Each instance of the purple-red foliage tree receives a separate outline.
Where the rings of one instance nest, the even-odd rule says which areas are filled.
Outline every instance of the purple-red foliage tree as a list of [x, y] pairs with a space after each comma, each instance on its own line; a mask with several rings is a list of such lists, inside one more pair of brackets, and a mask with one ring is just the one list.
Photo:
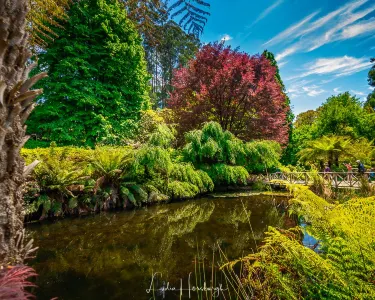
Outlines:
[[275, 140], [285, 145], [288, 140], [288, 122], [286, 118], [286, 112], [290, 109], [285, 102], [286, 96], [283, 92], [282, 88], [275, 78], [276, 68], [272, 66], [267, 58], [261, 55], [249, 56], [221, 43], [207, 44], [200, 50], [195, 59], [191, 60], [187, 67], [176, 70], [172, 84], [174, 89], [167, 105], [174, 110], [180, 133], [195, 129], [205, 122], [210, 121], [216, 121], [226, 130], [230, 131], [238, 137], [245, 140], [260, 139]]

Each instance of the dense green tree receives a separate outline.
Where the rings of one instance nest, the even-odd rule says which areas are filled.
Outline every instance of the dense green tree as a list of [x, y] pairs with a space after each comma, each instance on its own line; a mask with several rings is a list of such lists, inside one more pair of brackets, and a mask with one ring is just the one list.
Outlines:
[[286, 112], [287, 116], [287, 121], [290, 127], [290, 135], [291, 133], [293, 128], [292, 124], [295, 116], [294, 115], [291, 106], [290, 98], [286, 95], [286, 89], [284, 84], [281, 78], [278, 65], [273, 53], [268, 51], [269, 50], [264, 50], [263, 54], [271, 63], [271, 65], [275, 67], [276, 71], [275, 76], [280, 85], [281, 85], [283, 93], [285, 94], [285, 103], [288, 108], [288, 111]]
[[365, 107], [368, 108], [372, 108], [370, 109], [375, 110], [375, 91], [374, 91], [369, 94], [365, 103]]
[[371, 60], [372, 64], [373, 62], [374, 64], [370, 70], [368, 76], [368, 82], [370, 86], [375, 87], [375, 58], [372, 58]]
[[298, 155], [302, 163], [318, 163], [319, 161], [322, 167], [324, 162], [328, 163], [330, 167], [334, 164], [337, 168], [343, 159], [359, 159], [362, 161], [368, 161], [372, 155], [373, 148], [368, 140], [364, 138], [354, 140], [348, 137], [331, 135], [327, 135], [317, 139], [308, 141], [305, 148], [298, 152]]
[[365, 107], [368, 107], [373, 109], [374, 111], [375, 109], [375, 58], [372, 58], [371, 60], [374, 64], [370, 70], [368, 74], [368, 82], [370, 86], [374, 88], [374, 90], [369, 94], [365, 103]]
[[273, 53], [268, 51], [269, 50], [264, 50], [263, 54], [271, 63], [271, 65], [275, 67], [276, 71], [275, 76], [280, 85], [285, 96], [285, 104], [288, 108], [286, 115], [287, 115], [286, 120], [289, 126], [289, 139], [287, 147], [286, 146], [283, 152], [283, 154], [282, 161], [287, 164], [291, 162], [293, 155], [292, 139], [293, 137], [293, 125], [294, 115], [292, 110], [291, 105], [290, 99], [286, 93], [286, 89], [284, 84], [281, 78], [278, 65]]
[[140, 111], [149, 107], [148, 86], [149, 77], [146, 70], [146, 64], [140, 37], [132, 22], [127, 18], [126, 13], [121, 4], [116, 0], [83, 0], [74, 3], [69, 12], [69, 19], [63, 29], [56, 28], [58, 37], [48, 50], [40, 55], [40, 69], [47, 71], [50, 77], [42, 83], [46, 93], [38, 100], [38, 105], [28, 124], [30, 133], [41, 139], [49, 141], [55, 141], [59, 144], [93, 145], [106, 139], [117, 140], [127, 129], [127, 122], [138, 119]]
[[320, 111], [316, 120], [316, 137], [331, 134], [346, 136], [357, 137], [361, 136], [361, 128], [363, 119], [365, 116], [365, 112], [362, 107], [359, 99], [354, 96], [351, 96], [349, 92], [345, 92], [336, 96], [332, 96], [327, 99], [325, 103], [321, 106]]
[[295, 128], [299, 128], [303, 126], [312, 126], [315, 122], [319, 114], [319, 109], [317, 110], [309, 110], [305, 112], [303, 112], [298, 115], [297, 116], [294, 125]]

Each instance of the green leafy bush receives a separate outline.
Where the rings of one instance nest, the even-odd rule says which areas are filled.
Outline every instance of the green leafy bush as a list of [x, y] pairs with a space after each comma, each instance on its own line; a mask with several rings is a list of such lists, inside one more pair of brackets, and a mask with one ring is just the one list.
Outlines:
[[186, 134], [186, 144], [183, 150], [184, 160], [193, 163], [196, 167], [208, 172], [216, 185], [243, 185], [247, 183], [248, 173], [258, 173], [272, 170], [279, 166], [279, 160], [281, 156], [281, 147], [277, 142], [271, 141], [254, 141], [245, 143], [237, 138], [228, 131], [223, 131], [220, 125], [215, 122], [210, 122], [205, 124], [201, 130], [194, 130]]

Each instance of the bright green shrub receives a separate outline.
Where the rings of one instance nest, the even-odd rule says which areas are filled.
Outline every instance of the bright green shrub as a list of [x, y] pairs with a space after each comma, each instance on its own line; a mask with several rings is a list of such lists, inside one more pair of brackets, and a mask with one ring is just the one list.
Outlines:
[[156, 127], [155, 131], [152, 132], [149, 137], [149, 144], [152, 145], [167, 148], [167, 147], [171, 147], [172, 142], [175, 140], [175, 136], [173, 131], [170, 127], [165, 124], [161, 124]]
[[194, 130], [186, 134], [186, 144], [183, 150], [184, 160], [193, 163], [195, 167], [206, 170], [216, 185], [228, 185], [232, 184], [239, 185], [247, 183], [248, 172], [253, 173], [258, 173], [272, 170], [279, 166], [279, 160], [281, 156], [281, 147], [276, 141], [253, 141], [246, 144], [227, 131], [223, 131], [220, 125], [214, 122], [210, 122], [205, 124], [202, 130]]
[[220, 125], [215, 122], [210, 122], [205, 124], [202, 130], [194, 130], [187, 133], [185, 137], [187, 143], [184, 148], [183, 152], [186, 161], [190, 161], [197, 165], [202, 164], [216, 162], [231, 164], [240, 164], [244, 162], [245, 158], [245, 153], [242, 141], [238, 139], [231, 133], [227, 131], [223, 131]]
[[214, 164], [207, 168], [206, 170], [209, 175], [216, 184], [221, 185], [246, 185], [249, 174], [245, 168], [241, 166], [232, 166], [224, 164]]
[[167, 190], [168, 194], [172, 199], [175, 198], [181, 199], [188, 198], [192, 198], [196, 196], [199, 192], [199, 190], [197, 186], [188, 182], [175, 181], [171, 181], [173, 182], [168, 183]]
[[87, 162], [93, 151], [92, 149], [76, 147], [70, 146], [65, 147], [60, 147], [38, 148], [31, 149], [21, 148], [21, 155], [25, 160], [26, 164], [29, 164], [36, 160], [45, 161], [43, 160], [48, 160], [49, 157], [54, 156], [60, 157], [62, 159], [68, 160], [80, 165], [81, 164], [87, 165]]
[[203, 193], [210, 191], [212, 191], [214, 186], [213, 182], [206, 172], [199, 170], [195, 170], [191, 164], [187, 163], [179, 163], [181, 164], [174, 163], [170, 174], [170, 178], [182, 182], [188, 182], [192, 184], [198, 188], [198, 192]]
[[135, 155], [135, 159], [133, 167], [134, 177], [142, 176], [145, 179], [151, 179], [158, 174], [160, 174], [164, 176], [168, 176], [172, 166], [172, 161], [170, 155], [170, 150], [157, 146], [145, 145], [137, 151]]
[[[39, 195], [37, 199], [31, 203], [28, 203], [28, 213], [36, 212], [41, 205], [43, 209], [42, 217], [51, 211], [54, 215], [59, 215], [63, 213], [63, 204], [66, 204], [77, 197], [76, 192], [80, 192], [84, 190], [86, 181], [87, 169], [79, 167], [73, 160], [66, 159], [66, 158], [63, 152], [53, 152], [51, 148], [48, 156], [44, 155], [42, 160], [34, 170], [34, 177], [39, 187]], [[69, 208], [68, 204], [65, 209]]]
[[132, 178], [139, 182], [155, 195], [162, 195], [159, 198], [165, 199], [166, 196], [173, 199], [180, 198], [191, 198], [196, 196], [200, 193], [204, 193], [213, 190], [213, 182], [205, 172], [196, 170], [190, 163], [179, 163], [176, 157], [176, 151], [170, 148], [171, 144], [175, 139], [174, 131], [166, 125], [157, 123], [152, 125], [153, 129], [149, 135], [147, 141], [135, 154], [135, 158], [132, 170]]
[[282, 151], [280, 144], [274, 141], [254, 141], [246, 143], [245, 147], [246, 159], [246, 166], [247, 170], [251, 173], [255, 173], [272, 172], [281, 165], [279, 161], [281, 157]]

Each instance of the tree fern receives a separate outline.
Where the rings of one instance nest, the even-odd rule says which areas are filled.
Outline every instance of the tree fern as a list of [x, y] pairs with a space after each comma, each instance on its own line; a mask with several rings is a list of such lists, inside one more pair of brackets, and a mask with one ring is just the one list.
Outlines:
[[30, 10], [28, 16], [28, 28], [30, 32], [31, 44], [33, 47], [40, 48], [40, 47], [44, 48], [58, 36], [53, 28], [59, 27], [63, 28], [63, 23], [68, 17], [66, 12], [69, 8], [70, 4], [72, 4], [72, 0], [29, 0]]
[[197, 36], [201, 35], [205, 26], [207, 22], [207, 17], [211, 14], [206, 10], [211, 6], [208, 2], [201, 0], [176, 0], [168, 9], [171, 14], [171, 18], [176, 18], [174, 17], [181, 16], [178, 24], [190, 33], [195, 34]]

